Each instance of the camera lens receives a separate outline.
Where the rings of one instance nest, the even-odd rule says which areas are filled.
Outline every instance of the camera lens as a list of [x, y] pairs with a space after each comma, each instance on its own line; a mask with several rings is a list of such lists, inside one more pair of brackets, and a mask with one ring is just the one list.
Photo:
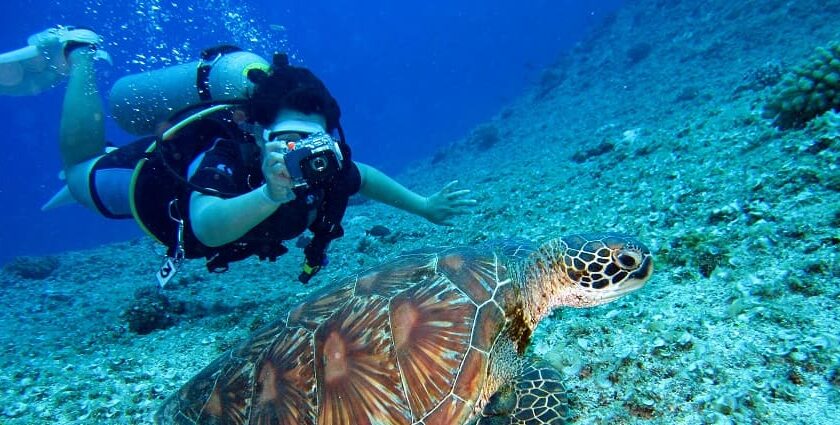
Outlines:
[[327, 159], [323, 156], [318, 156], [310, 160], [310, 167], [313, 171], [322, 172], [328, 167], [328, 163]]

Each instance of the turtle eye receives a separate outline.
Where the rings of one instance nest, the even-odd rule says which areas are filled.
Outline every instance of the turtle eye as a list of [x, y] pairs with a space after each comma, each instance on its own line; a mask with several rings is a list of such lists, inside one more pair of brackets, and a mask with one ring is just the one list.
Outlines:
[[622, 250], [615, 256], [615, 260], [622, 269], [626, 270], [630, 270], [638, 268], [641, 263], [642, 258], [640, 252], [632, 251]]

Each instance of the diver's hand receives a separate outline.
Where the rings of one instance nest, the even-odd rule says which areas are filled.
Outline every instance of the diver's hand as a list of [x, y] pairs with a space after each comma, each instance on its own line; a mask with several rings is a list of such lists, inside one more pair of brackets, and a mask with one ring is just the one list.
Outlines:
[[266, 195], [273, 201], [279, 203], [284, 203], [295, 199], [295, 195], [292, 189], [292, 183], [290, 175], [285, 165], [283, 153], [281, 153], [284, 145], [280, 142], [269, 142], [265, 144], [262, 170], [266, 183]]
[[452, 189], [459, 182], [456, 180], [448, 183], [438, 192], [426, 198], [425, 206], [423, 215], [426, 219], [435, 224], [448, 226], [453, 225], [451, 219], [455, 216], [469, 213], [471, 209], [478, 201], [468, 198], [470, 191], [465, 189], [457, 190]]

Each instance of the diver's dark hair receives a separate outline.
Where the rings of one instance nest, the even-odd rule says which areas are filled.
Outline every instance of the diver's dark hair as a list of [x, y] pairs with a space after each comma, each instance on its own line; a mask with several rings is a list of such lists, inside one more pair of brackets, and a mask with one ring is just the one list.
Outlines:
[[285, 54], [275, 54], [270, 72], [259, 69], [251, 69], [246, 76], [255, 84], [255, 89], [248, 95], [248, 113], [250, 121], [263, 125], [268, 125], [272, 123], [281, 109], [290, 109], [308, 114], [317, 113], [325, 116], [328, 133], [340, 128], [339, 120], [341, 114], [339, 106], [322, 81], [306, 68], [289, 65], [288, 58]]

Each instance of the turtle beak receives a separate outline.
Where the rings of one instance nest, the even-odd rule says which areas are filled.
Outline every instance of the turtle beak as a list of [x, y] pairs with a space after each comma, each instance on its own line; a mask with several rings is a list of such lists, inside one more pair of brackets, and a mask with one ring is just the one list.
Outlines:
[[644, 260], [638, 270], [630, 274], [625, 282], [620, 285], [625, 294], [636, 290], [642, 287], [652, 275], [654, 270], [652, 257], [649, 254]]
[[590, 306], [606, 304], [631, 293], [643, 287], [651, 276], [653, 272], [653, 261], [651, 256], [648, 254], [643, 257], [642, 264], [634, 271], [619, 282], [602, 289], [596, 290], [587, 288], [585, 291], [587, 295], [585, 297], [591, 300]]

